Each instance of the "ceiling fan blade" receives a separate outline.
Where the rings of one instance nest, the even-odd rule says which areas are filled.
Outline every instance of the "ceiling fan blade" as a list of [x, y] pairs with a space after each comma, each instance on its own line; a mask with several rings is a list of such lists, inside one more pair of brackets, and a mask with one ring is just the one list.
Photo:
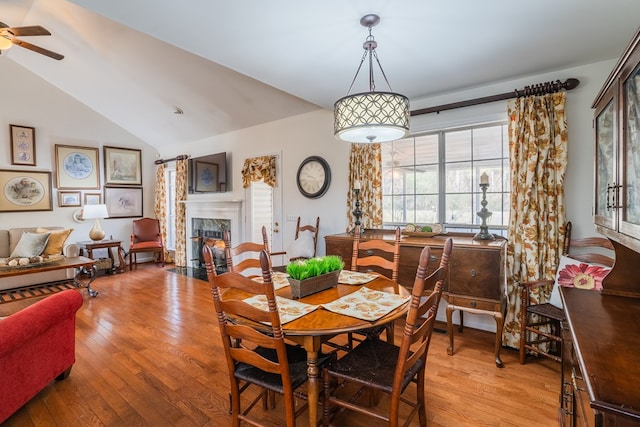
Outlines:
[[51, 33], [42, 26], [27, 26], [23, 27], [6, 27], [0, 28], [0, 34], [3, 34], [17, 36], [32, 36], [51, 35]]
[[18, 39], [12, 38], [12, 42], [16, 45], [36, 52], [52, 58], [58, 60], [64, 59], [64, 56], [55, 52], [51, 51]]

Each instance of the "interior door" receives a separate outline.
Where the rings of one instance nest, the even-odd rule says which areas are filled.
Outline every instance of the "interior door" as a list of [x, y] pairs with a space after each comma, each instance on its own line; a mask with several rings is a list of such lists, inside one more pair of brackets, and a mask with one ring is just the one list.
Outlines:
[[[281, 229], [282, 219], [282, 190], [280, 172], [280, 156], [276, 155], [277, 182], [276, 187], [272, 187], [266, 184], [262, 181], [254, 182], [246, 189], [247, 211], [247, 219], [246, 224], [248, 228], [245, 233], [252, 242], [262, 242], [262, 226], [266, 227], [271, 252], [279, 252], [283, 250], [283, 242]], [[285, 261], [283, 256], [276, 256], [272, 258], [272, 265], [283, 265]]]

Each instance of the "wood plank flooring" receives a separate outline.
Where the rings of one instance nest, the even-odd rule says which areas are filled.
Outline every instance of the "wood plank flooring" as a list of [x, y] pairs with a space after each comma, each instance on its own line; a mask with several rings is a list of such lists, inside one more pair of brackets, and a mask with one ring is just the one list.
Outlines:
[[[9, 426], [211, 426], [230, 425], [228, 410], [228, 381], [208, 283], [161, 269], [154, 264], [146, 264], [131, 272], [97, 278], [92, 287], [101, 292], [97, 298], [89, 298], [83, 289], [84, 303], [77, 315], [76, 362], [68, 379], [50, 384], [2, 425]], [[448, 336], [435, 332], [428, 357], [427, 378], [428, 421], [430, 426], [556, 426], [561, 367], [552, 361], [538, 360], [519, 365], [516, 350], [504, 349], [501, 355], [506, 366], [502, 369], [495, 368], [493, 352], [494, 334], [466, 328], [462, 334], [456, 333], [456, 353], [452, 356], [447, 355]], [[374, 420], [346, 413], [335, 421], [337, 426], [378, 426]], [[266, 412], [260, 417], [276, 427], [283, 423], [278, 414], [280, 406]], [[307, 426], [306, 411], [298, 420], [298, 425]]]

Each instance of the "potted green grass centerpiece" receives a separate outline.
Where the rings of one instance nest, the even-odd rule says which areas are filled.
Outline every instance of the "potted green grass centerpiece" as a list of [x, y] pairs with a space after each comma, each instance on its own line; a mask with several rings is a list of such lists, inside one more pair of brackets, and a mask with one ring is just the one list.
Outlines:
[[286, 270], [289, 275], [288, 279], [291, 287], [292, 296], [295, 298], [300, 298], [332, 287], [337, 285], [340, 272], [344, 267], [344, 263], [341, 257], [333, 255], [313, 258], [306, 260], [299, 260], [289, 263]]

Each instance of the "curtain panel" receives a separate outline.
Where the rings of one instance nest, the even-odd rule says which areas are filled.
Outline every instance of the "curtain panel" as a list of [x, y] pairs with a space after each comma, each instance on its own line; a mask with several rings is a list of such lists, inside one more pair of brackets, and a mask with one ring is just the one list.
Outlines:
[[187, 267], [186, 252], [186, 207], [185, 202], [187, 198], [187, 162], [186, 158], [181, 160], [176, 160], [176, 203], [175, 210], [176, 214], [175, 223], [176, 221], [175, 264], [178, 267]]
[[362, 144], [352, 143], [351, 147], [349, 163], [350, 167], [349, 172], [349, 188], [347, 192], [347, 217], [349, 225], [347, 231], [352, 230], [355, 226], [355, 218], [353, 214], [355, 207], [355, 193], [353, 190], [355, 182], [360, 181], [361, 185], [361, 189], [359, 194], [360, 208], [362, 212], [361, 223], [361, 228], [379, 228], [382, 224], [382, 171], [381, 148], [379, 143], [371, 144]]
[[[511, 195], [510, 200], [510, 220], [508, 230], [507, 259], [508, 291], [509, 301], [503, 334], [503, 344], [519, 349], [520, 306], [519, 283], [529, 281], [554, 278], [561, 253], [566, 221], [564, 187], [564, 181], [567, 162], [567, 126], [565, 112], [566, 92], [515, 99], [508, 102]], [[539, 294], [534, 296], [535, 302], [547, 302], [551, 289], [543, 289]]]
[[172, 263], [173, 261], [169, 251], [166, 249], [167, 235], [167, 217], [166, 206], [167, 198], [166, 189], [165, 164], [159, 164], [156, 168], [156, 181], [155, 188], [154, 211], [155, 218], [159, 220], [162, 239], [165, 245], [164, 258], [166, 263]]
[[251, 182], [256, 182], [263, 180], [268, 185], [272, 187], [276, 186], [276, 156], [261, 156], [259, 157], [249, 158], [245, 160], [242, 170], [242, 174], [243, 188], [248, 188]]

